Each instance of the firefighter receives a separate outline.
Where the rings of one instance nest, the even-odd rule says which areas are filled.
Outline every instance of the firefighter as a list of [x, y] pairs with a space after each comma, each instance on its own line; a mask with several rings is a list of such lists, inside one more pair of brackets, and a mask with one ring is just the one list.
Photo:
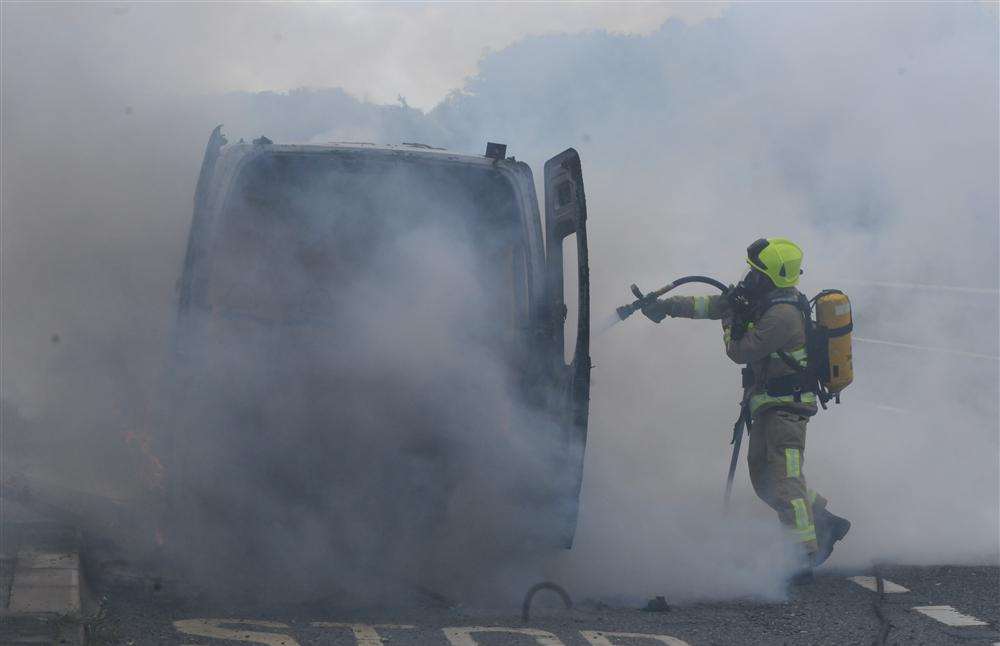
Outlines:
[[643, 314], [658, 324], [667, 316], [687, 318], [722, 320], [725, 353], [737, 364], [748, 364], [753, 378], [746, 381], [745, 395], [750, 414], [748, 459], [750, 478], [756, 494], [776, 511], [781, 522], [801, 546], [803, 565], [793, 577], [793, 583], [809, 583], [812, 579], [812, 568], [829, 558], [835, 542], [844, 538], [850, 527], [850, 522], [829, 512], [827, 500], [808, 487], [803, 472], [807, 421], [817, 412], [817, 393], [802, 386], [798, 372], [788, 362], [789, 358], [804, 365], [806, 358], [806, 328], [797, 285], [801, 271], [802, 251], [795, 243], [781, 238], [758, 239], [747, 248], [748, 271], [739, 287], [751, 305], [744, 321], [734, 320], [735, 313], [726, 295], [676, 296], [660, 299], [643, 308]]

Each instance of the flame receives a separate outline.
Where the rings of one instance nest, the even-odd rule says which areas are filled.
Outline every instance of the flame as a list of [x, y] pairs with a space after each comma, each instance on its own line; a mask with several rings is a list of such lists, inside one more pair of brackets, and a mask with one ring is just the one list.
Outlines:
[[163, 490], [165, 477], [165, 466], [151, 448], [151, 439], [149, 434], [132, 431], [124, 431], [123, 438], [128, 446], [137, 449], [140, 457], [139, 474], [141, 481], [152, 489]]

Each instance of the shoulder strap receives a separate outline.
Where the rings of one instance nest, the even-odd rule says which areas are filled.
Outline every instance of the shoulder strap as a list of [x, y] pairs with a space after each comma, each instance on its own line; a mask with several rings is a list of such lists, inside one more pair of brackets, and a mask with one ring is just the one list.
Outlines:
[[786, 294], [779, 294], [775, 296], [771, 296], [762, 299], [753, 306], [752, 310], [752, 318], [756, 320], [763, 316], [772, 306], [779, 304], [790, 304], [799, 306], [798, 296]]
[[[796, 306], [803, 318], [804, 330], [806, 338], [806, 344], [807, 352], [810, 348], [810, 339], [813, 333], [810, 300], [804, 295], [799, 293], [795, 295], [788, 294], [772, 299], [772, 304], [783, 303], [792, 304]], [[778, 350], [777, 353], [783, 362], [798, 373], [803, 374], [807, 372], [807, 368], [803, 366], [796, 360], [783, 350]]]

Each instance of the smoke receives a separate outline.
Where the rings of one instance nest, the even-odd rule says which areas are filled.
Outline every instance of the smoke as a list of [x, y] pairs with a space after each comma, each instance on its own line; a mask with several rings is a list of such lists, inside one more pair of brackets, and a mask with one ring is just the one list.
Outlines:
[[[543, 380], [527, 380], [528, 348], [521, 330], [527, 319], [518, 266], [523, 267], [511, 190], [489, 169], [449, 169], [413, 163], [266, 157], [250, 163], [231, 203], [218, 215], [212, 256], [191, 261], [213, 269], [194, 276], [192, 305], [178, 326], [173, 427], [178, 429], [171, 458], [184, 517], [194, 535], [173, 549], [183, 561], [193, 561], [223, 582], [239, 562], [254, 562], [255, 575], [271, 581], [310, 580], [364, 595], [396, 580], [467, 597], [496, 589], [498, 576], [523, 588], [531, 566], [524, 544], [555, 544], [565, 520], [550, 501], [573, 482], [572, 475], [560, 475], [562, 432], [523, 392], [547, 387]], [[219, 560], [222, 546], [235, 561]]]
[[[811, 421], [805, 471], [810, 483], [855, 525], [830, 565], [856, 568], [877, 560], [924, 563], [997, 561], [1000, 498], [998, 421], [998, 79], [995, 7], [984, 5], [739, 5], [701, 23], [669, 22], [643, 36], [597, 32], [529, 37], [480, 59], [478, 73], [429, 112], [359, 100], [341, 90], [219, 94], [211, 77], [193, 95], [117, 84], [110, 66], [71, 65], [77, 49], [97, 47], [92, 33], [36, 46], [13, 32], [19, 21], [36, 37], [47, 29], [4, 6], [3, 153], [3, 393], [21, 422], [4, 430], [45, 428], [43, 443], [74, 447], [62, 457], [79, 472], [113, 462], [121, 429], [138, 426], [160, 391], [196, 174], [207, 132], [221, 121], [232, 138], [266, 135], [277, 141], [421, 141], [479, 154], [486, 139], [504, 142], [539, 173], [545, 159], [570, 145], [580, 150], [587, 188], [594, 320], [628, 299], [629, 282], [650, 290], [678, 276], [699, 272], [732, 282], [741, 271], [743, 248], [760, 235], [791, 237], [806, 249], [803, 292], [841, 286], [853, 297], [856, 337], [907, 346], [855, 343], [856, 380], [838, 405]], [[784, 556], [772, 512], [754, 498], [742, 467], [732, 516], [722, 517], [720, 502], [739, 387], [736, 368], [723, 356], [717, 324], [668, 320], [657, 327], [637, 316], [594, 339], [592, 413], [576, 548], [544, 566], [583, 594], [630, 598], [653, 592], [684, 598], [781, 595]], [[404, 392], [417, 373], [428, 381], [413, 400], [446, 435], [465, 414], [428, 405], [451, 383], [479, 385], [464, 403], [489, 420], [498, 400], [483, 395], [505, 380], [502, 366], [474, 351], [475, 380], [446, 360], [472, 314], [489, 310], [480, 282], [436, 286], [437, 269], [469, 265], [454, 237], [433, 229], [402, 242], [392, 253], [412, 258], [425, 287], [402, 290], [399, 271], [361, 290], [339, 293], [364, 319], [367, 338], [394, 342], [352, 360], [362, 378], [403, 379], [358, 397], [359, 410], [370, 411], [383, 392]], [[385, 429], [410, 410], [387, 406], [363, 428]], [[323, 345], [323, 352], [293, 355], [321, 366], [351, 349]], [[187, 44], [180, 35], [159, 54], [168, 61]], [[427, 343], [400, 342], [402, 329]], [[368, 300], [369, 290], [385, 290], [385, 300]], [[485, 454], [470, 449], [470, 466]]]

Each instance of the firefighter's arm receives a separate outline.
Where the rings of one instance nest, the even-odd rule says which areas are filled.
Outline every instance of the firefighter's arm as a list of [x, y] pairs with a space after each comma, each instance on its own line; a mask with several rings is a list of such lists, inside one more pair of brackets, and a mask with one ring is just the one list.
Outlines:
[[793, 333], [788, 317], [782, 316], [778, 311], [783, 305], [776, 305], [765, 312], [753, 326], [748, 328], [741, 338], [732, 340], [730, 327], [728, 320], [723, 322], [724, 340], [727, 356], [737, 364], [744, 364], [758, 361], [783, 347]]
[[667, 316], [684, 318], [720, 320], [729, 313], [729, 303], [722, 295], [708, 295], [706, 296], [676, 296], [660, 299], [642, 309], [643, 314], [658, 324]]

